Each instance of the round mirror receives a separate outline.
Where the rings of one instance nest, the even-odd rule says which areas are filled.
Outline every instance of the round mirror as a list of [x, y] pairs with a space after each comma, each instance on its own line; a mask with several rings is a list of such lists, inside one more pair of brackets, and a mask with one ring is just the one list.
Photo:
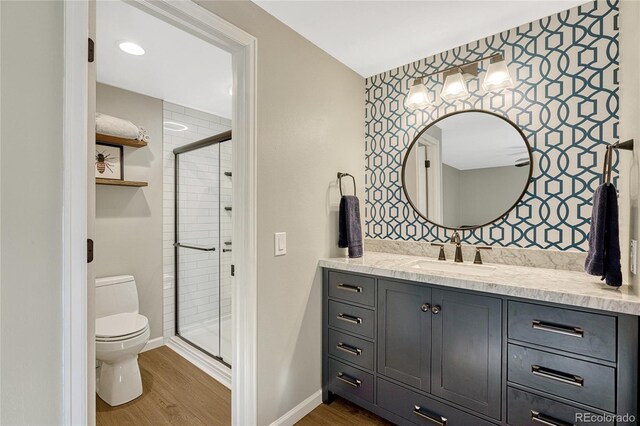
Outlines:
[[479, 110], [468, 110], [448, 114], [431, 123], [421, 130], [409, 146], [403, 162], [402, 181], [404, 192], [414, 210], [432, 224], [451, 229], [472, 229], [487, 225], [503, 217], [513, 209], [525, 194], [532, 174], [532, 150], [522, 131], [512, 121], [491, 112]]

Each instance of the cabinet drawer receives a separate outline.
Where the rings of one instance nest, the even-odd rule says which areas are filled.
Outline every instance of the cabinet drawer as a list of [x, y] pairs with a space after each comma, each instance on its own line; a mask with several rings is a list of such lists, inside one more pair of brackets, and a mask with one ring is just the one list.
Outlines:
[[508, 350], [508, 381], [523, 385], [608, 411], [613, 412], [615, 408], [615, 369], [593, 363], [515, 345], [509, 343]]
[[331, 271], [329, 274], [329, 290], [328, 292], [330, 297], [363, 304], [373, 306], [375, 302], [375, 282], [373, 278]]
[[373, 403], [374, 397], [374, 379], [372, 374], [363, 371], [349, 366], [333, 359], [329, 359], [328, 365], [329, 377], [328, 376], [329, 389], [334, 392], [351, 394], [360, 398], [368, 402]]
[[373, 370], [374, 366], [374, 343], [334, 330], [329, 330], [329, 342], [328, 350], [331, 355], [344, 360], [358, 365], [369, 370]]
[[329, 325], [333, 327], [362, 335], [370, 338], [374, 337], [375, 314], [373, 310], [358, 307], [333, 301], [329, 301]]
[[414, 424], [430, 426], [438, 425], [455, 426], [490, 426], [492, 424], [448, 405], [441, 403], [397, 385], [393, 384], [382, 379], [378, 379], [377, 383], [378, 389], [377, 396], [377, 402], [378, 406], [399, 416]]
[[610, 361], [616, 361], [616, 318], [611, 316], [583, 312], [572, 310], [520, 302], [510, 301], [508, 311], [508, 337], [515, 339]]
[[594, 413], [549, 399], [516, 389], [512, 388], [508, 388], [508, 405], [507, 420], [509, 425], [516, 426], [529, 426], [552, 425], [564, 426], [571, 425], [615, 426], [613, 421], [607, 421], [597, 422], [588, 420], [594, 418]]

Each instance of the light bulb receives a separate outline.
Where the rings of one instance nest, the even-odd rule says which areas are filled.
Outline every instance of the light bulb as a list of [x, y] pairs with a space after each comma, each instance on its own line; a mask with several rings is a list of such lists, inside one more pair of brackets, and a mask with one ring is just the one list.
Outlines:
[[405, 107], [412, 110], [417, 109], [423, 109], [432, 104], [429, 98], [429, 95], [425, 86], [423, 82], [422, 78], [416, 78], [410, 88], [405, 100]]
[[469, 92], [467, 88], [465, 79], [461, 72], [456, 73], [447, 76], [444, 83], [441, 94], [441, 98], [448, 101], [465, 98], [469, 96]]
[[499, 90], [505, 88], [510, 88], [514, 86], [509, 70], [505, 61], [501, 60], [489, 64], [482, 86], [486, 92]]
[[136, 56], [140, 56], [145, 54], [145, 50], [139, 45], [135, 43], [124, 41], [126, 42], [121, 42], [119, 43], [119, 47], [123, 52]]

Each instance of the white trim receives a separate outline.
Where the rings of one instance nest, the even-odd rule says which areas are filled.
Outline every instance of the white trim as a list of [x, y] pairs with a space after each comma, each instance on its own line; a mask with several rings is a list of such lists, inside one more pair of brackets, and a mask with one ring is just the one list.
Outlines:
[[[234, 202], [233, 231], [234, 248], [232, 262], [236, 267], [236, 275], [232, 280], [233, 339], [232, 374], [232, 425], [257, 425], [257, 198], [256, 145], [257, 39], [191, 1], [151, 0], [128, 1], [128, 2], [231, 53], [234, 78], [233, 132], [234, 150], [232, 171], [234, 175], [233, 196]], [[86, 59], [88, 18], [87, 2], [65, 1], [65, 95], [72, 92], [74, 97], [65, 96], [65, 165], [67, 171], [64, 188], [65, 198], [65, 251], [62, 259], [74, 268], [65, 269], [64, 308], [71, 315], [64, 318], [65, 335], [64, 348], [64, 407], [65, 424], [91, 424], [95, 419], [88, 419], [87, 400], [95, 395], [87, 395], [88, 384], [93, 378], [87, 371], [87, 346], [94, 343], [81, 330], [86, 330], [88, 318], [93, 318], [94, 312], [87, 312], [86, 265], [83, 261], [86, 248], [86, 178], [71, 179], [77, 175], [86, 176], [88, 94], [81, 82], [87, 81], [88, 71]]]
[[167, 340], [166, 346], [171, 349], [203, 371], [214, 379], [222, 384], [227, 388], [232, 389], [232, 376], [231, 369], [213, 359], [177, 337], [173, 337]]
[[172, 24], [197, 35], [215, 45], [232, 53], [233, 91], [233, 107], [232, 128], [234, 148], [232, 171], [234, 176], [233, 193], [234, 210], [233, 221], [233, 232], [234, 250], [232, 254], [232, 264], [236, 265], [236, 276], [232, 278], [232, 397], [232, 425], [256, 425], [257, 421], [257, 160], [256, 156], [257, 136], [256, 122], [257, 100], [257, 40], [252, 36], [190, 1], [146, 0], [136, 0], [130, 3]]
[[292, 426], [295, 424], [312, 411], [322, 403], [322, 391], [321, 388], [292, 409], [276, 420], [269, 426]]
[[163, 337], [160, 337], [149, 340], [141, 351], [141, 353], [144, 352], [158, 348], [162, 346], [164, 346], [164, 339]]
[[88, 342], [87, 328], [88, 318], [86, 245], [87, 241], [87, 164], [88, 52], [88, 22], [89, 14], [88, 3], [69, 0], [64, 1], [64, 65], [63, 144], [64, 172], [63, 195], [63, 225], [62, 277], [63, 347], [62, 362], [63, 380], [62, 392], [63, 414], [63, 423], [69, 425], [88, 424], [89, 399], [95, 396], [87, 394], [90, 388], [88, 384], [88, 345], [94, 342]]

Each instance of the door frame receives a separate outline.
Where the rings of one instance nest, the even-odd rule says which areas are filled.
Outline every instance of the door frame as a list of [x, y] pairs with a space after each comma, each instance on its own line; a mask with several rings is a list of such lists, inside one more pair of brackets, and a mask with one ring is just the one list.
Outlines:
[[[416, 169], [418, 177], [418, 204], [424, 212], [437, 223], [442, 223], [443, 209], [442, 165], [441, 142], [433, 136], [425, 133], [419, 139], [417, 145], [419, 149], [416, 156]], [[431, 179], [427, 179], [425, 174], [425, 179], [421, 178], [425, 160], [431, 160]], [[421, 206], [423, 201], [427, 207], [423, 209]]]
[[89, 98], [88, 87], [89, 67], [88, 63], [89, 7], [88, 2], [64, 0], [64, 69], [63, 92], [63, 162], [62, 291], [63, 350], [62, 359], [62, 420], [65, 425], [90, 424], [89, 417], [93, 411], [89, 393], [91, 389], [89, 367], [94, 364], [87, 358], [93, 354], [90, 346], [93, 342], [89, 338], [89, 299], [87, 271], [88, 206], [88, 108]]
[[[256, 113], [257, 109], [257, 42], [256, 38], [191, 1], [151, 0], [132, 0], [126, 2], [191, 33], [232, 54], [233, 82], [233, 110], [232, 127], [234, 146], [232, 172], [234, 176], [233, 195], [234, 202], [232, 263], [236, 266], [232, 284], [233, 335], [232, 340], [232, 424], [239, 425], [257, 424], [257, 151]], [[90, 401], [95, 395], [88, 395], [94, 375], [88, 371], [90, 348], [94, 343], [87, 333], [88, 322], [94, 317], [92, 295], [86, 289], [94, 283], [88, 282], [86, 261], [87, 217], [87, 182], [89, 170], [86, 155], [88, 147], [86, 120], [77, 117], [87, 117], [88, 105], [87, 85], [78, 84], [88, 79], [87, 46], [89, 15], [88, 2], [65, 0], [64, 75], [64, 126], [63, 151], [65, 172], [63, 206], [63, 312], [68, 313], [63, 319], [63, 419], [65, 424], [94, 424]]]

